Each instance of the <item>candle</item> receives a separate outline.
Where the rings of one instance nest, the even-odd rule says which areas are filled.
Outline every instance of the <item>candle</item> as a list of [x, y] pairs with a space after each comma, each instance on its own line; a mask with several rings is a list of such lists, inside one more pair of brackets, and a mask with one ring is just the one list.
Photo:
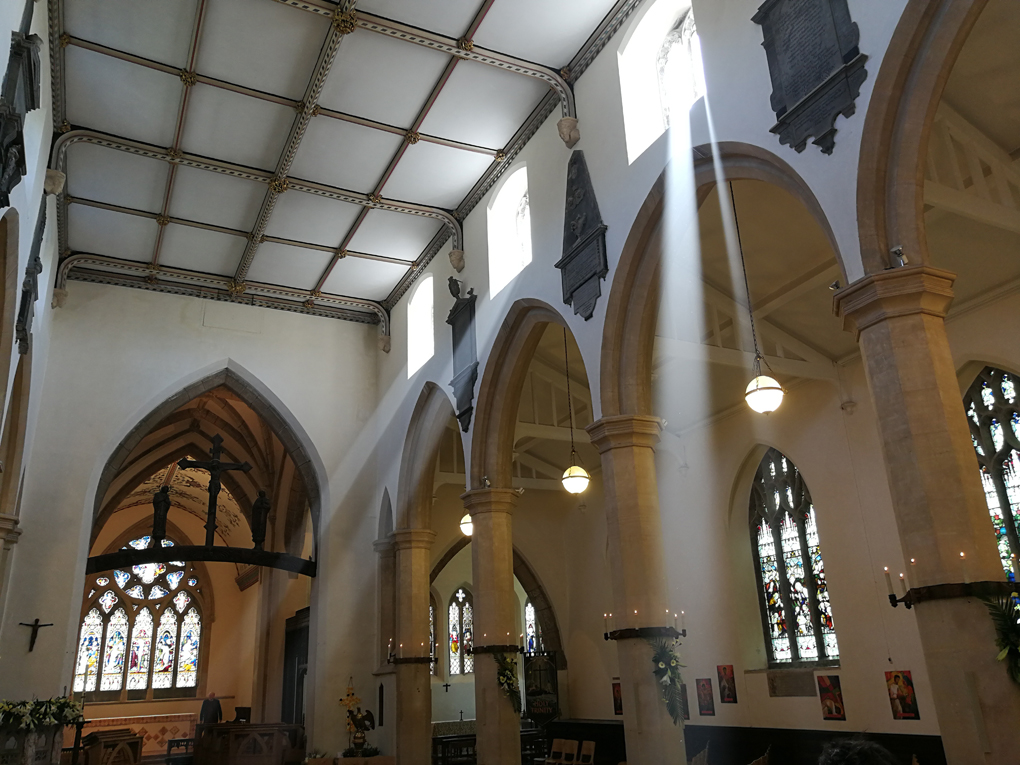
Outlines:
[[604, 632], [608, 634], [609, 630], [608, 625], [608, 614], [604, 612]]
[[400, 658], [403, 658], [403, 645], [401, 642], [399, 645], [399, 654]]
[[969, 583], [969, 576], [965, 552], [961, 551], [960, 554], [961, 562], [963, 573], [963, 580], [965, 584]]
[[916, 565], [916, 560], [913, 558], [911, 558], [910, 561], [911, 566], [912, 566]]
[[1015, 581], [1018, 573], [1017, 563], [1018, 563], [1016, 554], [1011, 554], [1011, 571], [1013, 575], [1013, 581]]
[[686, 631], [685, 624], [685, 612], [681, 609], [680, 616], [680, 623], [681, 631], [684, 632]]
[[612, 631], [613, 625], [613, 614], [609, 612], [609, 621], [610, 631]]
[[904, 573], [900, 573], [899, 577], [900, 579], [901, 588], [905, 597], [908, 589]]
[[519, 647], [524, 648], [525, 643], [524, 642], [524, 635], [522, 632], [519, 637]]
[[895, 594], [888, 566], [884, 567], [884, 573], [889, 595], [895, 595]]
[[673, 625], [675, 631], [677, 628], [677, 614], [674, 613], [673, 618]]

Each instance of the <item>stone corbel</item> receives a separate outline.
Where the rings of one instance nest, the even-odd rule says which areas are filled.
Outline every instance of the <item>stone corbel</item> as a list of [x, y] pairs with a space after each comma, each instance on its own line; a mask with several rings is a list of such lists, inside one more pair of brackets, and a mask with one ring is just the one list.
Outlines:
[[44, 190], [46, 194], [53, 195], [57, 195], [61, 194], [64, 188], [66, 180], [66, 174], [60, 171], [47, 168], [44, 183]]
[[16, 544], [22, 532], [18, 527], [19, 523], [19, 519], [17, 516], [0, 513], [0, 541], [6, 549]]
[[449, 254], [449, 259], [451, 264], [457, 273], [461, 273], [464, 269], [465, 263], [464, 251], [460, 249], [452, 249]]
[[572, 149], [577, 144], [580, 139], [580, 134], [578, 126], [578, 120], [574, 117], [563, 117], [557, 123], [557, 127], [559, 135], [568, 149]]

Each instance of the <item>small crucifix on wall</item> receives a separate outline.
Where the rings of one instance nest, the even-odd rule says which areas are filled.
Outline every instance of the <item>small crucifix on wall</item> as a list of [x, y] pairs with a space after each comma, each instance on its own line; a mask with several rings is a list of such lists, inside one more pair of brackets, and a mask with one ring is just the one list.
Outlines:
[[39, 619], [36, 618], [33, 623], [19, 623], [19, 626], [31, 627], [32, 631], [30, 638], [29, 648], [29, 652], [33, 652], [38, 635], [39, 630], [44, 627], [53, 626], [52, 623], [41, 624]]
[[446, 693], [448, 693], [449, 689], [451, 686], [451, 684], [448, 683], [444, 683], [443, 686], [445, 690]]

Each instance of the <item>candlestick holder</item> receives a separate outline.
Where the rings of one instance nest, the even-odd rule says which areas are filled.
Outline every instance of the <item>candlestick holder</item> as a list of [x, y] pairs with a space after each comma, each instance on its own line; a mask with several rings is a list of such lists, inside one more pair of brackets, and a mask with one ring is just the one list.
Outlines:
[[660, 638], [671, 638], [675, 640], [688, 635], [686, 629], [678, 630], [672, 627], [642, 627], [640, 628], [626, 628], [605, 632], [603, 637], [605, 641], [614, 640], [641, 638], [649, 639]]
[[934, 600], [942, 600], [969, 597], [1009, 597], [1015, 589], [1015, 583], [1007, 581], [983, 581], [981, 582], [947, 583], [910, 588], [900, 599], [893, 593], [887, 594], [890, 604], [894, 609], [902, 602], [908, 610], [918, 603]]

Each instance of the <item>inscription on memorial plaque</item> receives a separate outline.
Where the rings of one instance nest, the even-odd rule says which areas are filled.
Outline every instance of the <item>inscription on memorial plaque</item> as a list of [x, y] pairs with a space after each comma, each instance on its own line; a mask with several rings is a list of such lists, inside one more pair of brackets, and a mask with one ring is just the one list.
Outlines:
[[597, 300], [602, 295], [600, 282], [608, 273], [605, 237], [607, 227], [602, 221], [586, 164], [582, 151], [573, 151], [569, 162], [566, 195], [563, 256], [554, 266], [561, 271], [563, 295], [564, 302], [573, 306], [574, 313], [582, 316], [587, 320], [592, 317]]
[[779, 136], [780, 142], [802, 153], [809, 139], [826, 154], [831, 154], [835, 145], [837, 116], [851, 117], [856, 111], [855, 101], [867, 76], [865, 65], [868, 57], [859, 51], [859, 28], [850, 18], [847, 0], [766, 0], [752, 19], [763, 28], [763, 41], [773, 86], [771, 104], [778, 121], [771, 131]]

